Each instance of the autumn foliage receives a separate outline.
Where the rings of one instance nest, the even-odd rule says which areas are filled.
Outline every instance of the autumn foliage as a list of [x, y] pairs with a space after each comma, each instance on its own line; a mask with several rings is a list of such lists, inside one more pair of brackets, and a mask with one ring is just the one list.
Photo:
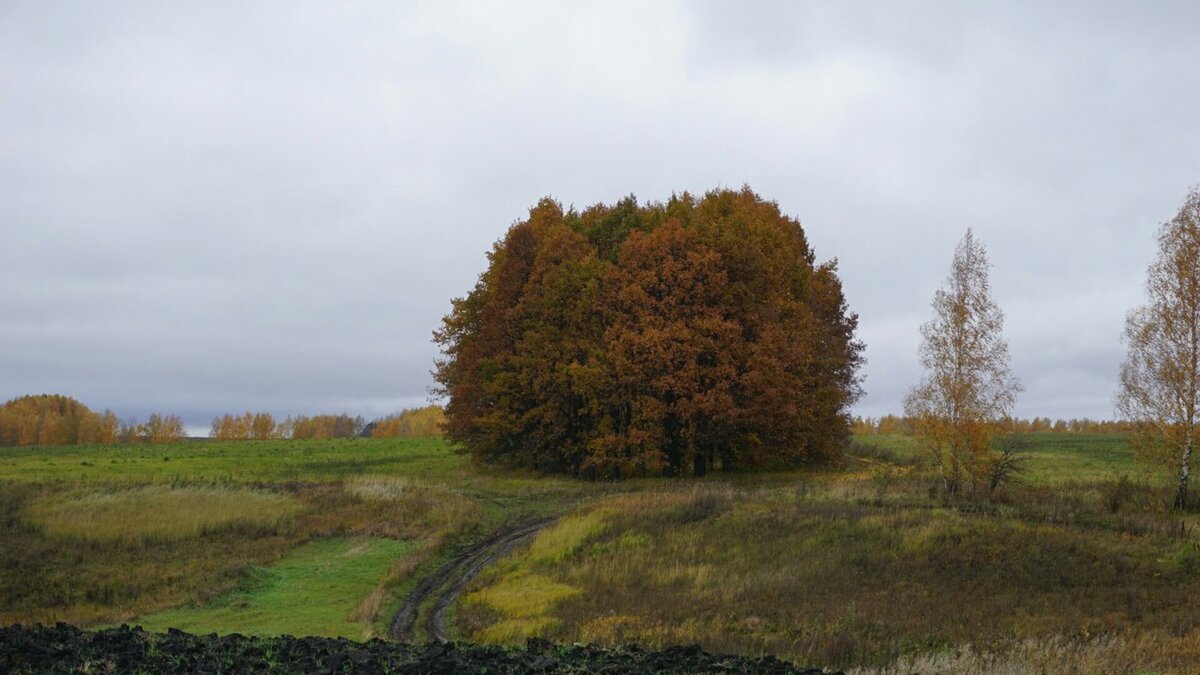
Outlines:
[[441, 436], [445, 423], [444, 409], [439, 405], [430, 405], [420, 408], [406, 409], [395, 415], [388, 416], [374, 421], [368, 426], [372, 438], [422, 437]]
[[1009, 416], [1022, 385], [1011, 373], [1007, 343], [1003, 336], [1003, 313], [992, 298], [989, 277], [990, 264], [985, 249], [969, 228], [955, 251], [946, 285], [935, 293], [933, 303], [934, 317], [921, 328], [920, 360], [925, 372], [920, 382], [911, 389], [905, 399], [905, 411], [912, 423], [918, 442], [941, 477], [943, 494], [954, 495], [963, 492], [977, 497], [982, 486], [996, 487], [1011, 470], [1011, 453], [996, 453], [992, 442]]
[[13, 399], [0, 406], [0, 446], [26, 446], [92, 444], [105, 444], [123, 442], [165, 442], [179, 440], [187, 436], [182, 420], [178, 416], [153, 414], [143, 423], [121, 422], [113, 412], [96, 413], [75, 399], [60, 395], [33, 395]]
[[576, 212], [544, 198], [492, 248], [489, 265], [472, 292], [456, 301], [435, 337], [445, 353], [434, 374], [447, 398], [447, 435], [479, 459], [589, 476], [621, 476], [705, 472], [710, 468], [821, 460], [837, 456], [850, 427], [846, 409], [857, 398], [862, 346], [853, 336], [858, 318], [847, 309], [834, 262], [818, 264], [799, 223], [748, 189], [713, 191], [698, 199], [686, 193], [663, 203], [640, 204], [633, 198]]
[[211, 438], [222, 440], [260, 440], [289, 438], [294, 439], [310, 439], [351, 438], [361, 435], [366, 424], [362, 417], [352, 417], [346, 414], [333, 415], [329, 414], [309, 416], [288, 417], [278, 423], [270, 413], [249, 411], [238, 415], [226, 414], [213, 419], [209, 434]]
[[1145, 288], [1148, 303], [1129, 312], [1124, 336], [1128, 352], [1120, 372], [1120, 385], [1116, 399], [1118, 413], [1134, 426], [1133, 444], [1138, 457], [1153, 462], [1166, 462], [1177, 474], [1176, 508], [1184, 508], [1190, 504], [1189, 485], [1193, 452], [1196, 448], [1200, 423], [1200, 187], [1190, 192], [1176, 217], [1162, 225], [1158, 234], [1158, 254], [1148, 270]]

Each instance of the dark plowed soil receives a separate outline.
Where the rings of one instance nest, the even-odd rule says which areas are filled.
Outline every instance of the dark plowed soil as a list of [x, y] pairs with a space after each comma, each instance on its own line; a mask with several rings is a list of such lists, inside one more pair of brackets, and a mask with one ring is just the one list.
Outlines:
[[755, 673], [821, 675], [824, 671], [796, 666], [770, 657], [756, 659], [708, 654], [696, 647], [678, 647], [651, 653], [633, 647], [619, 650], [582, 646], [560, 646], [532, 639], [523, 649], [434, 642], [423, 646], [373, 640], [362, 644], [345, 639], [280, 637], [198, 636], [174, 630], [159, 635], [126, 626], [91, 633], [60, 623], [53, 627], [18, 625], [0, 629], [0, 673], [436, 673]]
[[452, 603], [461, 593], [469, 581], [477, 575], [489, 564], [531, 538], [540, 529], [551, 521], [545, 518], [527, 518], [501, 528], [481, 541], [465, 549], [418, 583], [393, 618], [391, 625], [392, 636], [397, 640], [406, 641], [414, 638], [413, 631], [420, 608], [429, 597], [434, 597], [433, 606], [426, 618], [425, 626], [427, 634], [432, 640], [449, 641], [445, 614]]

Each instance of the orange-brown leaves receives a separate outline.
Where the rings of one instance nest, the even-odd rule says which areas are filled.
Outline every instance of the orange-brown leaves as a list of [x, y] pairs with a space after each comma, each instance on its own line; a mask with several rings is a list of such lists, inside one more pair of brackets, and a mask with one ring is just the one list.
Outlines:
[[1124, 336], [1128, 352], [1120, 372], [1120, 385], [1116, 400], [1117, 408], [1123, 419], [1133, 424], [1136, 431], [1133, 438], [1137, 456], [1152, 461], [1166, 461], [1178, 474], [1176, 505], [1181, 508], [1188, 505], [1191, 457], [1200, 431], [1200, 189], [1192, 189], [1176, 217], [1162, 225], [1158, 234], [1159, 253], [1148, 270], [1146, 284], [1147, 304], [1131, 311], [1127, 318]]
[[934, 318], [922, 326], [921, 362], [926, 375], [906, 396], [905, 412], [912, 420], [913, 428], [932, 463], [940, 470], [944, 492], [957, 493], [962, 487], [974, 495], [978, 486], [985, 486], [995, 461], [991, 440], [999, 422], [1008, 418], [1021, 385], [1010, 373], [1007, 344], [1003, 336], [1003, 314], [991, 297], [988, 275], [989, 267], [985, 249], [969, 229], [956, 249], [945, 287], [937, 291], [933, 302]]
[[120, 442], [167, 442], [181, 440], [187, 435], [182, 419], [173, 415], [152, 414], [145, 423], [127, 422], [123, 424], [113, 412], [95, 413], [74, 399], [59, 395], [22, 396], [0, 406], [0, 446], [96, 444], [108, 444]]
[[856, 318], [846, 309], [832, 265], [816, 268], [798, 223], [780, 214], [777, 206], [747, 190], [710, 192], [700, 201], [685, 193], [664, 204], [641, 206], [632, 198], [574, 213], [544, 199], [498, 243], [475, 290], [455, 304], [435, 337], [445, 353], [435, 375], [448, 399], [447, 435], [480, 458], [600, 477], [692, 470], [702, 474], [708, 467], [818, 458], [832, 454], [849, 428], [845, 410], [858, 394], [856, 372], [862, 347], [853, 337]]
[[398, 414], [377, 420], [370, 425], [370, 433], [373, 438], [394, 437], [417, 437], [442, 436], [445, 423], [445, 416], [444, 409], [439, 405], [430, 405], [425, 407], [403, 410]]

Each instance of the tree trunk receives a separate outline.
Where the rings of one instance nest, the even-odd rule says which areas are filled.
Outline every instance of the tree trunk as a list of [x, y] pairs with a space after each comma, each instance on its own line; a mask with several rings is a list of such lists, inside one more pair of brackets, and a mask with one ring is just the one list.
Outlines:
[[694, 471], [695, 477], [704, 477], [707, 471], [706, 456], [701, 453], [697, 453], [694, 458]]
[[1192, 445], [1191, 432], [1189, 431], [1186, 445], [1182, 454], [1180, 472], [1178, 484], [1178, 490], [1175, 501], [1175, 508], [1182, 510], [1186, 508], [1188, 495], [1188, 486], [1190, 470], [1190, 455], [1192, 451]]

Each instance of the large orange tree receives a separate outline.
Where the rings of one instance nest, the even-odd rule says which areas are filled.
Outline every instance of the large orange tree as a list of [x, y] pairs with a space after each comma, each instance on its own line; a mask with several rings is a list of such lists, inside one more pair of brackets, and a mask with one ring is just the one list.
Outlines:
[[817, 264], [799, 223], [748, 189], [711, 191], [699, 199], [685, 193], [662, 203], [639, 205], [633, 198], [576, 212], [544, 198], [492, 248], [487, 268], [469, 295], [456, 301], [434, 338], [444, 351], [434, 374], [446, 398], [446, 435], [479, 459], [590, 476], [667, 475], [738, 466], [827, 460], [837, 456], [849, 430], [848, 406], [860, 395], [858, 372], [863, 346], [855, 337], [857, 317], [847, 308], [834, 263]]

